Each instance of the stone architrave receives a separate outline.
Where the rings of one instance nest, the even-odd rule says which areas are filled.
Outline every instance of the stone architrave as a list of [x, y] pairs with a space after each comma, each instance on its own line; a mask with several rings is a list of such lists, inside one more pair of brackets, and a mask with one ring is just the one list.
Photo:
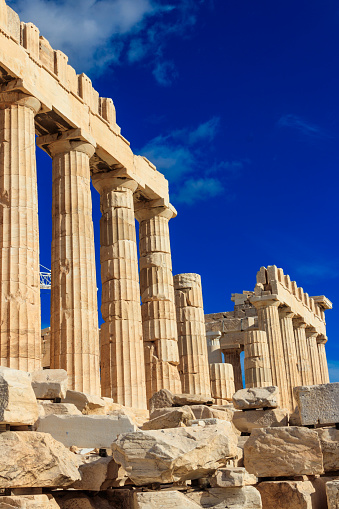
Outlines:
[[261, 330], [248, 330], [245, 335], [245, 343], [244, 348], [245, 356], [244, 360], [245, 380], [246, 388], [265, 387], [272, 387], [272, 376], [266, 332]]
[[239, 348], [230, 349], [224, 350], [222, 352], [224, 356], [224, 362], [227, 364], [231, 364], [233, 367], [235, 390], [235, 391], [239, 390], [243, 388], [242, 373], [241, 363], [240, 356], [242, 350]]
[[0, 187], [1, 191], [0, 222], [0, 278], [1, 284], [0, 317], [1, 322], [0, 335], [0, 365], [25, 371], [37, 370], [41, 365], [41, 341], [39, 239], [38, 208], [34, 118], [41, 106], [39, 100], [20, 92], [2, 92], [0, 96]]
[[231, 364], [221, 363], [214, 363], [209, 365], [210, 369], [211, 393], [216, 405], [221, 405], [226, 404], [230, 401], [232, 401], [232, 397], [235, 392], [234, 378], [233, 367]]
[[169, 228], [169, 220], [176, 215], [174, 207], [159, 206], [158, 202], [149, 201], [136, 203], [136, 218], [139, 223], [140, 277], [141, 306], [145, 360], [147, 401], [151, 398], [154, 393], [162, 389], [167, 389], [176, 393], [182, 392], [181, 383], [178, 368], [179, 360], [178, 339], [172, 269]]
[[287, 379], [283, 343], [281, 332], [278, 307], [280, 304], [279, 300], [273, 298], [272, 294], [271, 296], [253, 297], [251, 300], [252, 304], [256, 307], [258, 314], [258, 319], [259, 329], [266, 331], [271, 364], [272, 378], [272, 384], [279, 387], [282, 407], [289, 408], [289, 396], [287, 388]]
[[311, 364], [309, 353], [308, 344], [305, 330], [307, 325], [301, 318], [293, 319], [294, 331], [297, 351], [298, 361], [298, 365], [301, 381], [301, 385], [312, 385], [313, 381], [312, 377]]
[[206, 336], [201, 281], [201, 277], [197, 274], [188, 273], [180, 274], [174, 276], [174, 282], [176, 306], [180, 363], [179, 370], [182, 383], [182, 391], [189, 394], [204, 395], [210, 396], [211, 392], [207, 345]]
[[293, 320], [294, 315], [288, 307], [279, 308], [279, 313], [281, 333], [283, 344], [287, 380], [289, 403], [288, 408], [293, 411], [296, 404], [294, 397], [293, 388], [301, 384], [301, 379], [298, 367], [298, 359], [293, 326]]
[[326, 384], [330, 382], [329, 373], [326, 354], [325, 345], [327, 341], [327, 338], [318, 337], [317, 342], [318, 351], [320, 368], [321, 374], [321, 382], [322, 384]]
[[322, 383], [322, 378], [320, 364], [319, 354], [318, 350], [317, 341], [318, 332], [310, 328], [306, 328], [305, 333], [307, 338], [309, 358], [311, 362], [312, 382], [313, 385], [317, 385]]
[[142, 409], [147, 409], [146, 396], [144, 350], [143, 344], [139, 278], [133, 196], [138, 184], [131, 179], [120, 177], [114, 177], [114, 173], [96, 174], [93, 179], [93, 185], [100, 194], [100, 198], [102, 217], [100, 221], [100, 232], [101, 244], [100, 248], [102, 291], [102, 299], [101, 310], [104, 322], [101, 328], [101, 374], [102, 396], [113, 398], [114, 402], [130, 407]]
[[46, 148], [52, 157], [52, 208], [51, 317], [51, 369], [66, 369], [68, 376], [68, 388], [95, 394], [100, 394], [99, 361], [99, 339], [95, 258], [92, 213], [92, 202], [90, 186], [90, 159], [94, 153], [95, 141], [88, 134], [70, 131], [57, 135], [44, 136], [37, 139], [38, 145]]

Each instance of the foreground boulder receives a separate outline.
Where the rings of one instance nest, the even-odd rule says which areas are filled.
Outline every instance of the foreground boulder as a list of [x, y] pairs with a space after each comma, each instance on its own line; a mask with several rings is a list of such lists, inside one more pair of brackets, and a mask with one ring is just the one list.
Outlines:
[[35, 432], [25, 431], [15, 432], [10, 431], [0, 434], [0, 488], [11, 488], [60, 487], [67, 486], [81, 478], [78, 469], [78, 460], [75, 454], [72, 453], [48, 434]]
[[89, 414], [98, 412], [101, 413], [105, 413], [105, 407], [107, 406], [107, 402], [102, 397], [72, 390], [67, 390], [66, 396], [63, 400], [63, 403], [71, 403], [75, 405], [81, 413], [85, 414]]
[[170, 411], [165, 412], [161, 415], [152, 419], [144, 424], [142, 428], [144, 430], [152, 430], [174, 428], [184, 425], [187, 425], [190, 421], [195, 419], [195, 417], [189, 406], [185, 406], [178, 408], [175, 407], [168, 409]]
[[246, 487], [232, 488], [212, 488], [205, 491], [188, 492], [186, 497], [198, 504], [198, 507], [221, 509], [227, 508], [228, 509], [262, 509], [260, 493], [253, 486], [244, 486]]
[[39, 495], [1, 496], [0, 503], [0, 508], [3, 509], [60, 509], [58, 505], [52, 495], [46, 494]]
[[39, 414], [38, 406], [34, 392], [31, 385], [30, 375], [22, 371], [4, 367], [0, 367], [0, 423], [4, 423], [12, 425], [33, 425], [38, 418]]
[[319, 385], [295, 387], [294, 392], [298, 405], [301, 423], [303, 425], [332, 424], [339, 423], [339, 383], [328, 383]]
[[57, 440], [67, 447], [74, 446], [82, 448], [110, 448], [113, 440], [121, 433], [132, 432], [138, 428], [127, 415], [119, 415], [50, 415], [40, 418], [37, 427], [37, 431], [51, 434]]
[[258, 428], [275, 427], [288, 426], [288, 416], [289, 414], [288, 410], [282, 409], [272, 409], [268, 410], [258, 409], [259, 410], [237, 411], [235, 412], [233, 418], [233, 423], [238, 430], [245, 433], [250, 433], [253, 429]]
[[100, 491], [102, 486], [107, 478], [108, 468], [109, 464], [113, 459], [110, 457], [89, 456], [87, 457], [81, 457], [82, 463], [79, 468], [81, 479], [75, 482], [71, 487], [76, 490], [93, 491]]
[[255, 409], [266, 408], [278, 408], [280, 400], [279, 397], [279, 390], [277, 386], [267, 387], [247, 388], [238, 390], [233, 396], [232, 399], [235, 408], [239, 410]]
[[244, 466], [248, 472], [259, 477], [281, 477], [299, 475], [314, 475], [323, 473], [323, 464], [322, 453], [319, 439], [316, 431], [305, 428], [297, 427], [283, 427], [279, 428], [254, 429], [244, 446]]
[[43, 370], [38, 370], [31, 373], [31, 381], [34, 392], [37, 399], [42, 399], [53, 400], [58, 398], [62, 399], [66, 397], [67, 387], [68, 382], [67, 377], [67, 372], [62, 369], [47, 369]]
[[321, 500], [317, 501], [315, 497], [316, 491], [314, 487], [310, 481], [299, 481], [286, 480], [282, 481], [270, 481], [260, 483], [257, 487], [261, 495], [263, 509], [270, 509], [277, 507], [280, 509], [324, 509], [324, 506]]
[[113, 455], [114, 460], [127, 470], [129, 477], [135, 485], [143, 485], [156, 482], [167, 483], [199, 478], [208, 474], [226, 464], [228, 458], [236, 457], [237, 451], [237, 437], [233, 431], [230, 423], [220, 420], [217, 425], [169, 429], [168, 430], [144, 431], [120, 435], [112, 445]]

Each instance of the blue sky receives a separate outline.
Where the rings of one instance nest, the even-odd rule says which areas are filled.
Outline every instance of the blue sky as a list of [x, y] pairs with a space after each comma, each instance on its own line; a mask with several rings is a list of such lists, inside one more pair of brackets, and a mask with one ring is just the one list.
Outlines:
[[[268, 1], [238, 0], [100, 0], [29, 0], [16, 0], [8, 3], [20, 13], [21, 20], [34, 22], [53, 47], [65, 51], [78, 73], [87, 72], [101, 96], [113, 98], [117, 111], [117, 121], [134, 152], [148, 156], [169, 179], [171, 200], [178, 211], [178, 217], [170, 222], [174, 273], [197, 271], [202, 277], [206, 313], [232, 309], [231, 293], [254, 288], [256, 271], [263, 265], [274, 264], [282, 268], [310, 295], [324, 294], [334, 303], [334, 309], [327, 312], [328, 338], [327, 349], [332, 381], [339, 381], [339, 347], [337, 341], [337, 289], [339, 285], [338, 237], [336, 231], [338, 201], [339, 73], [338, 67], [339, 31], [339, 5], [333, 0]], [[51, 219], [51, 163], [47, 156], [38, 151], [39, 196], [41, 239], [41, 263], [50, 267]], [[99, 196], [94, 190], [93, 199], [95, 234], [99, 246]], [[49, 322], [49, 294], [42, 293], [44, 326]]]

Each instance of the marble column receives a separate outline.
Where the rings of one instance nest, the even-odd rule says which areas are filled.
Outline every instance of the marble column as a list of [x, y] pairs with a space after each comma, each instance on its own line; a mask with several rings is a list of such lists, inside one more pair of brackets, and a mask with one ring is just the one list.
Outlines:
[[222, 363], [222, 353], [220, 349], [220, 342], [221, 332], [219, 331], [210, 331], [206, 333], [207, 341], [208, 359], [210, 364], [215, 363]]
[[287, 378], [284, 354], [283, 344], [280, 326], [278, 307], [281, 303], [277, 300], [268, 298], [260, 297], [255, 297], [250, 300], [258, 310], [258, 321], [259, 329], [266, 331], [270, 358], [273, 385], [278, 386], [280, 393], [280, 400], [283, 408], [289, 408], [289, 395], [287, 385]]
[[311, 379], [313, 385], [317, 385], [322, 383], [322, 379], [317, 341], [318, 332], [310, 328], [306, 328], [305, 331], [306, 336], [308, 345], [308, 351], [311, 367]]
[[295, 339], [293, 325], [293, 320], [294, 315], [288, 307], [279, 308], [279, 314], [281, 331], [284, 353], [287, 379], [287, 383], [289, 398], [289, 408], [293, 413], [296, 403], [294, 396], [293, 388], [297, 386], [301, 385], [301, 379], [298, 367], [298, 359]]
[[0, 312], [1, 325], [0, 332], [0, 365], [26, 371], [32, 371], [41, 367], [41, 338], [40, 293], [39, 240], [37, 180], [36, 167], [34, 118], [41, 106], [37, 99], [19, 92], [2, 92], [0, 96], [0, 275], [1, 289]]
[[228, 402], [232, 401], [232, 397], [235, 392], [234, 376], [233, 367], [231, 364], [221, 363], [211, 363], [210, 366], [211, 394], [215, 401], [215, 404], [219, 405], [223, 405], [228, 403]]
[[109, 173], [98, 174], [93, 177], [93, 185], [100, 194], [100, 198], [102, 217], [100, 221], [100, 248], [102, 291], [102, 302], [101, 309], [104, 322], [101, 328], [101, 375], [102, 395], [113, 398], [115, 402], [130, 407], [141, 409], [147, 409], [146, 394], [144, 350], [143, 345], [138, 262], [137, 251], [133, 194], [137, 187], [137, 183], [127, 178], [115, 178]]
[[311, 362], [309, 356], [308, 344], [305, 331], [307, 324], [300, 318], [293, 319], [294, 330], [298, 360], [298, 368], [301, 380], [301, 385], [312, 385], [312, 379]]
[[156, 206], [158, 202], [148, 202], [136, 203], [136, 217], [139, 222], [140, 278], [141, 305], [146, 374], [146, 383], [147, 401], [151, 398], [153, 394], [161, 389], [167, 389], [175, 393], [181, 393], [182, 391], [178, 367], [179, 362], [178, 339], [175, 304], [169, 230], [169, 221], [175, 214], [174, 208], [163, 206]]
[[94, 152], [94, 141], [89, 137], [91, 143], [84, 140], [72, 140], [72, 132], [66, 132], [55, 142], [55, 135], [41, 137], [38, 141], [39, 145], [47, 146], [52, 158], [52, 252], [51, 275], [51, 368], [67, 370], [68, 376], [68, 389], [100, 395], [99, 342], [96, 273], [92, 211], [92, 202], [90, 186], [90, 159]]
[[321, 375], [321, 382], [319, 383], [323, 384], [330, 383], [329, 373], [326, 354], [325, 345], [327, 341], [327, 338], [324, 338], [318, 337], [317, 343], [320, 367]]
[[272, 386], [272, 376], [267, 338], [266, 332], [261, 330], [256, 330], [247, 330], [245, 334], [245, 343], [244, 348], [245, 356], [244, 360], [245, 380], [246, 388], [263, 387], [267, 387]]
[[242, 350], [239, 348], [230, 349], [224, 350], [222, 352], [224, 356], [224, 360], [226, 364], [231, 364], [233, 367], [234, 377], [235, 391], [239, 390], [243, 388], [242, 371], [241, 365], [240, 356]]
[[179, 369], [182, 385], [182, 391], [185, 393], [210, 396], [211, 392], [208, 356], [202, 294], [201, 279], [200, 275], [189, 273], [187, 274], [179, 274], [174, 276], [174, 282], [177, 316], [178, 338], [180, 362]]

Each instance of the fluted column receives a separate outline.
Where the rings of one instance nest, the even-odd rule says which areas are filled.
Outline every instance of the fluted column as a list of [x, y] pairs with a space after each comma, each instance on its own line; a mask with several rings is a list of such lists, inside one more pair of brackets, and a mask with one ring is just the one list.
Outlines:
[[223, 350], [222, 352], [224, 356], [224, 363], [233, 365], [234, 379], [235, 389], [236, 391], [242, 389], [243, 387], [242, 371], [241, 364], [240, 355], [242, 350], [240, 348], [231, 349]]
[[234, 376], [233, 367], [231, 364], [221, 363], [211, 363], [210, 366], [211, 393], [216, 405], [222, 405], [226, 404], [230, 401], [232, 401], [232, 397], [235, 392]]
[[19, 92], [0, 93], [0, 274], [1, 290], [0, 313], [1, 324], [0, 335], [0, 365], [31, 372], [41, 367], [41, 329], [40, 306], [39, 241], [38, 208], [34, 118], [41, 106], [39, 100]]
[[293, 411], [296, 405], [293, 390], [294, 387], [301, 385], [301, 379], [298, 367], [298, 359], [293, 326], [293, 320], [294, 315], [288, 307], [279, 308], [279, 313], [281, 332], [283, 344], [285, 363], [286, 368], [287, 382], [289, 397], [289, 409]]
[[151, 201], [138, 203], [136, 213], [136, 217], [139, 222], [140, 280], [140, 286], [142, 305], [141, 309], [142, 315], [146, 376], [147, 400], [151, 398], [154, 393], [161, 389], [168, 389], [175, 393], [182, 393], [181, 383], [178, 368], [179, 360], [178, 341], [171, 255], [169, 229], [169, 221], [176, 213], [171, 207], [157, 206]]
[[326, 354], [325, 345], [327, 341], [327, 338], [318, 338], [317, 342], [319, 358], [320, 367], [321, 375], [321, 382], [319, 383], [325, 384], [330, 382], [329, 373]]
[[113, 398], [115, 402], [130, 407], [146, 409], [145, 363], [143, 346], [139, 278], [134, 211], [133, 194], [137, 187], [137, 183], [133, 180], [115, 177], [107, 173], [95, 175], [92, 183], [100, 195], [102, 217], [100, 221], [100, 248], [102, 291], [102, 304], [101, 309], [104, 322], [101, 328], [101, 375], [102, 395]]
[[266, 332], [261, 330], [247, 330], [245, 336], [245, 343], [244, 348], [245, 356], [244, 360], [245, 380], [246, 388], [261, 387], [265, 387], [272, 386], [272, 376]]
[[182, 383], [182, 389], [184, 393], [204, 395], [210, 396], [211, 392], [209, 367], [206, 336], [201, 281], [200, 275], [190, 273], [188, 274], [179, 274], [174, 276], [174, 283], [176, 303], [178, 332], [178, 336], [180, 363], [179, 370]]
[[251, 301], [258, 310], [258, 321], [259, 329], [266, 331], [269, 350], [273, 385], [279, 386], [281, 404], [283, 408], [289, 408], [289, 393], [287, 387], [287, 379], [283, 345], [280, 326], [278, 307], [281, 303], [277, 300], [260, 297], [251, 298]]
[[301, 385], [312, 385], [313, 379], [312, 381], [311, 361], [310, 363], [309, 353], [306, 335], [305, 331], [306, 327], [306, 323], [302, 321], [299, 317], [293, 320], [298, 360], [298, 367], [301, 379]]
[[207, 341], [208, 359], [210, 364], [215, 363], [222, 363], [222, 353], [220, 349], [220, 342], [221, 332], [217, 331], [217, 332], [208, 331], [206, 335], [207, 337]]
[[322, 380], [320, 364], [317, 341], [318, 332], [309, 327], [305, 330], [308, 346], [308, 351], [311, 364], [311, 377], [313, 385], [321, 384]]
[[64, 133], [57, 142], [54, 136], [39, 138], [37, 143], [46, 145], [52, 157], [52, 252], [51, 275], [51, 368], [64, 369], [68, 372], [68, 385], [69, 389], [100, 395], [99, 341], [96, 275], [93, 226], [92, 217], [92, 203], [90, 187], [90, 158], [94, 153], [94, 142], [72, 140], [72, 132]]

